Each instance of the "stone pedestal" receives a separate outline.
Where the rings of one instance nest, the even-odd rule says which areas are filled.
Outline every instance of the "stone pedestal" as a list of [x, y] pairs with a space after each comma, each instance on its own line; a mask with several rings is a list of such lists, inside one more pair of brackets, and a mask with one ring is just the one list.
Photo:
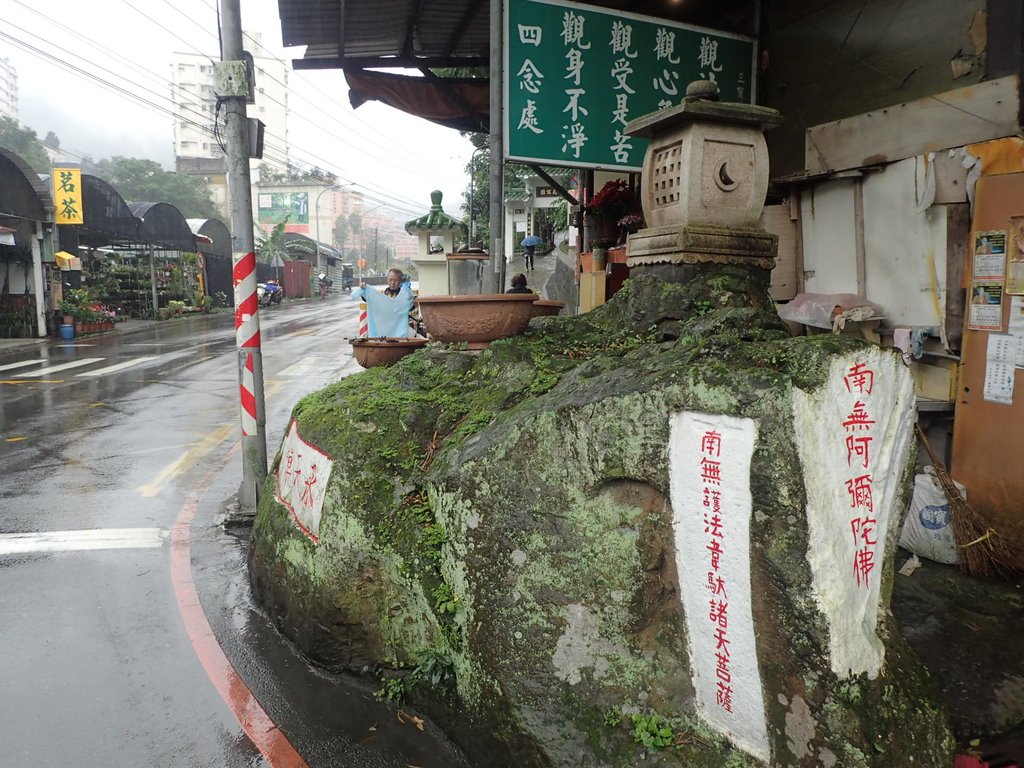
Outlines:
[[770, 271], [773, 267], [778, 243], [778, 236], [764, 230], [717, 227], [704, 225], [667, 226], [644, 229], [628, 237], [628, 267], [633, 268], [661, 264], [685, 264], [708, 263], [731, 264]]

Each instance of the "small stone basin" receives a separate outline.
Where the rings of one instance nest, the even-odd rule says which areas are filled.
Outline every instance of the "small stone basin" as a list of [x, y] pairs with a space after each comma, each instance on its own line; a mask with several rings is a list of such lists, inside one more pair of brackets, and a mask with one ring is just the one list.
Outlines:
[[418, 300], [419, 308], [430, 338], [446, 343], [465, 343], [468, 349], [483, 349], [492, 341], [517, 335], [525, 330], [532, 316], [532, 305], [538, 296], [531, 294], [476, 294], [472, 295], [461, 295], [421, 296]]
[[428, 341], [427, 339], [411, 337], [378, 337], [376, 338], [354, 338], [350, 340], [357, 363], [365, 368], [392, 365], [401, 358], [423, 347]]
[[532, 317], [551, 316], [555, 316], [559, 314], [564, 307], [564, 302], [543, 299], [539, 299], [534, 302], [532, 309]]

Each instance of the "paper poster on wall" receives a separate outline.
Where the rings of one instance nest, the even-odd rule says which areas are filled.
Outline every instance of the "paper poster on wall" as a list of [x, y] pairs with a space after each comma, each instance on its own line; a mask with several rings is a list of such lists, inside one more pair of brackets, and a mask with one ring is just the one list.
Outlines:
[[1020, 296], [1011, 296], [1008, 326], [1007, 330], [1008, 334], [1018, 339], [1017, 354], [1015, 360], [1015, 366], [1019, 368], [1024, 368], [1024, 297]]
[[990, 334], [988, 338], [983, 398], [987, 401], [1005, 404], [1012, 404], [1015, 371], [1014, 364], [1018, 353], [1019, 341], [1016, 337], [1006, 334]]
[[1024, 216], [1010, 218], [1009, 241], [1007, 251], [1007, 275], [1005, 292], [1009, 294], [1024, 294]]
[[975, 232], [974, 239], [972, 279], [976, 281], [983, 281], [990, 282], [997, 281], [1002, 282], [1005, 278], [1006, 248], [1006, 232], [1002, 231]]
[[968, 328], [974, 330], [1002, 331], [1002, 321], [1002, 306], [1003, 284], [999, 282], [981, 282], [975, 281], [971, 287], [971, 292], [968, 323]]

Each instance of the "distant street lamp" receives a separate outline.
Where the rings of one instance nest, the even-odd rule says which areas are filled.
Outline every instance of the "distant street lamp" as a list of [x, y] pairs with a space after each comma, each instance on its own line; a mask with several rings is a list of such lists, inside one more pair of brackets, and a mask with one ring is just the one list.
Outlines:
[[317, 256], [316, 263], [317, 267], [321, 266], [320, 249], [320, 232], [319, 203], [322, 195], [331, 190], [341, 190], [355, 185], [354, 181], [345, 183], [330, 185], [321, 190], [316, 198], [314, 210], [314, 214], [316, 222], [316, 230], [315, 228]]

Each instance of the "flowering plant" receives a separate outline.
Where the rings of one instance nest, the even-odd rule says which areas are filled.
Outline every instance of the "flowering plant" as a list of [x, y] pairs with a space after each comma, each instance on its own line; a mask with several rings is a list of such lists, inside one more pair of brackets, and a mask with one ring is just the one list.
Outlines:
[[607, 182], [591, 199], [586, 206], [586, 211], [600, 218], [616, 220], [632, 210], [635, 206], [635, 198], [626, 181], [620, 179]]
[[629, 213], [618, 220], [617, 224], [619, 228], [625, 230], [630, 233], [634, 233], [644, 226], [645, 222], [643, 216], [637, 213]]

